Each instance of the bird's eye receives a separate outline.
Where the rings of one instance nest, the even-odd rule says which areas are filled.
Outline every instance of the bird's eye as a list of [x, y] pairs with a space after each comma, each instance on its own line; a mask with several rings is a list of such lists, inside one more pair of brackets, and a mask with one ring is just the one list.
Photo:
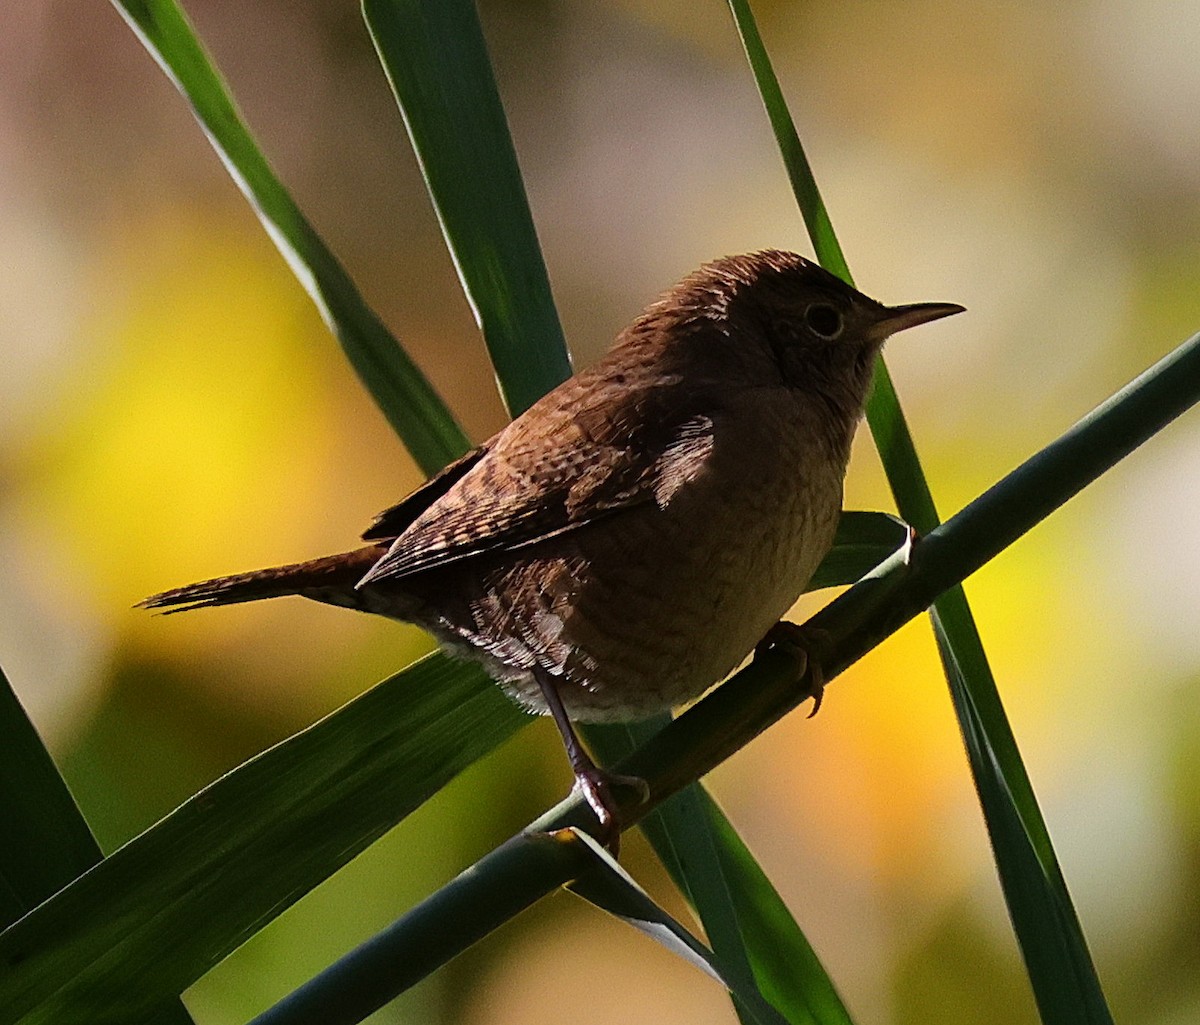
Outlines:
[[820, 303], [811, 304], [805, 311], [804, 319], [808, 328], [819, 337], [828, 341], [835, 339], [841, 332], [843, 328], [843, 319], [841, 313], [831, 305]]

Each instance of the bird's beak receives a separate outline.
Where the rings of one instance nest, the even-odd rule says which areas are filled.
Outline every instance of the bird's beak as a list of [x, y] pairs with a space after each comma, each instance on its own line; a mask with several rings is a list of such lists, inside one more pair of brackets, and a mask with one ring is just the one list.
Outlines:
[[872, 327], [872, 333], [881, 338], [885, 338], [897, 332], [935, 320], [963, 312], [965, 308], [961, 305], [946, 303], [917, 303], [893, 307], [885, 307], [882, 316]]

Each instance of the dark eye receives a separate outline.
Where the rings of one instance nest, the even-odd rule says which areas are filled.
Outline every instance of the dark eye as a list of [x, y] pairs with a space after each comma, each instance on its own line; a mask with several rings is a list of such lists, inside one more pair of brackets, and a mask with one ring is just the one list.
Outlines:
[[805, 310], [804, 319], [808, 328], [819, 337], [825, 340], [832, 340], [840, 334], [843, 328], [843, 321], [840, 312], [830, 305], [822, 303], [816, 303], [811, 305]]

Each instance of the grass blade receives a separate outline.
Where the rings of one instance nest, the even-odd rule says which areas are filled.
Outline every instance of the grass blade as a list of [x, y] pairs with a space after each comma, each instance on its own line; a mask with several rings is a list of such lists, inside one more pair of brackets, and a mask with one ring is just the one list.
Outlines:
[[[733, 946], [734, 959], [730, 961], [714, 950], [709, 950], [652, 900], [605, 850], [587, 835], [576, 829], [571, 832], [580, 842], [586, 844], [592, 856], [592, 865], [569, 885], [569, 889], [595, 905], [632, 925], [678, 956], [696, 965], [725, 986], [744, 1025], [787, 1025], [787, 1021], [762, 995], [739, 942]], [[695, 788], [675, 796], [683, 797]]]
[[[0, 822], [5, 823], [4, 841], [0, 846], [0, 930], [10, 925], [102, 860], [102, 852], [52, 759], [4, 674], [0, 669]], [[176, 996], [164, 998], [151, 1017], [159, 1025], [191, 1025], [192, 1018]]]
[[852, 584], [863, 577], [885, 559], [904, 545], [908, 539], [908, 528], [902, 521], [888, 514], [878, 512], [849, 510], [842, 512], [833, 546], [823, 559], [806, 588], [807, 591]]
[[[988, 719], [995, 721], [997, 709], [979, 709], [964, 672], [948, 642], [948, 617], [962, 616], [960, 602], [935, 608], [932, 617], [938, 646], [968, 750], [975, 784], [984, 812], [1007, 904], [1042, 1021], [1078, 1025], [1112, 1025], [1113, 1020], [1104, 998], [1075, 909], [1067, 896], [1067, 888], [1047, 830], [1010, 734], [1003, 748], [995, 740], [999, 730], [985, 726]], [[1013, 791], [1009, 781], [1016, 781], [1019, 791]], [[976, 667], [975, 672], [987, 672], [986, 667]]]
[[574, 828], [518, 834], [400, 920], [342, 958], [253, 1020], [249, 1025], [353, 1025], [380, 1008], [412, 984], [465, 949], [475, 939], [497, 927], [531, 901], [567, 884], [585, 899], [628, 922], [728, 986], [734, 981], [740, 1003], [748, 1009], [746, 1021], [766, 1025], [780, 1025], [782, 1020], [752, 987], [747, 991], [723, 969], [718, 959], [657, 905], [633, 881], [591, 838]]
[[422, 469], [430, 475], [470, 447], [467, 439], [436, 392], [372, 310], [275, 175], [242, 120], [226, 88], [175, 0], [112, 0], [144, 45], [191, 105], [192, 111], [228, 170], [251, 203], [269, 235], [319, 309], [364, 384]]
[[[729, 970], [753, 980], [758, 991], [793, 1025], [852, 1025], [834, 986], [801, 929], [723, 812], [701, 783], [688, 786], [648, 814], [640, 825], [662, 862], [699, 917], [713, 950]], [[666, 715], [644, 722], [591, 728], [588, 738], [608, 765], [623, 760], [665, 728], [671, 720]]]
[[435, 654], [380, 684], [320, 722], [249, 761], [205, 789], [0, 935], [0, 963], [10, 967], [0, 976], [0, 1022], [138, 1023], [151, 1020], [156, 1005], [180, 992], [253, 933], [414, 809], [456, 774], [530, 721], [479, 670]]
[[779, 149], [801, 213], [819, 261], [823, 266], [849, 283], [853, 284], [849, 269], [812, 171], [761, 37], [748, 0], [729, 0], [729, 6]]
[[571, 374], [570, 363], [517, 162], [474, 3], [469, 0], [363, 0], [364, 15], [401, 110], [467, 296], [483, 332], [506, 406], [514, 417]]
[[812, 1022], [821, 1025], [851, 1025], [852, 1020], [824, 967], [775, 888], [715, 802], [708, 796], [708, 815], [715, 833], [715, 847], [759, 985], [766, 998], [794, 1023]]
[[0, 669], [0, 819], [5, 825], [0, 851], [0, 929], [12, 923], [102, 859], [102, 852], [54, 763], [4, 675]]
[[558, 889], [586, 869], [587, 847], [555, 833], [522, 833], [506, 842], [389, 927], [343, 957], [256, 1018], [248, 1025], [354, 1025], [523, 910], [529, 903]]
[[[1088, 1021], [1110, 1021], [1097, 976], [994, 681], [965, 593], [956, 585], [935, 602], [934, 620], [962, 733], [977, 785], [999, 873], [1036, 995], [1050, 983], [1034, 979], [1036, 965], [1039, 978], [1074, 978], [1084, 1003], [1059, 1002], [1037, 997], [1045, 1022], [1078, 1021], [1067, 1006], [1085, 1007], [1100, 1015]], [[728, 0], [819, 261], [851, 283], [851, 276], [753, 17], [748, 0]], [[866, 415], [901, 516], [923, 534], [936, 529], [940, 520], [885, 361], [879, 359]], [[1041, 847], [1055, 871], [1042, 877], [1052, 899], [1036, 903], [1020, 882], [1026, 877], [1025, 846]], [[998, 770], [1006, 793], [1020, 796], [1028, 814], [1024, 819], [1014, 818], [1008, 805], [986, 797], [981, 781]], [[996, 839], [1016, 828], [1023, 833], [999, 844]], [[967, 714], [985, 708], [986, 716]], [[1038, 938], [1055, 935], [1053, 944]], [[1020, 923], [1014, 903], [1020, 904]]]

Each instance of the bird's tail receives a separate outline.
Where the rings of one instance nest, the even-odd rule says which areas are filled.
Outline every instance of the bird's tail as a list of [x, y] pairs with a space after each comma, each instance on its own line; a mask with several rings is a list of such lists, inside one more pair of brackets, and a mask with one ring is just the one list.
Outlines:
[[357, 550], [298, 563], [207, 580], [155, 594], [137, 603], [137, 607], [166, 610], [166, 614], [201, 608], [246, 602], [290, 595], [298, 595], [330, 604], [374, 612], [368, 597], [355, 589], [355, 585], [385, 553], [386, 546], [369, 546]]

